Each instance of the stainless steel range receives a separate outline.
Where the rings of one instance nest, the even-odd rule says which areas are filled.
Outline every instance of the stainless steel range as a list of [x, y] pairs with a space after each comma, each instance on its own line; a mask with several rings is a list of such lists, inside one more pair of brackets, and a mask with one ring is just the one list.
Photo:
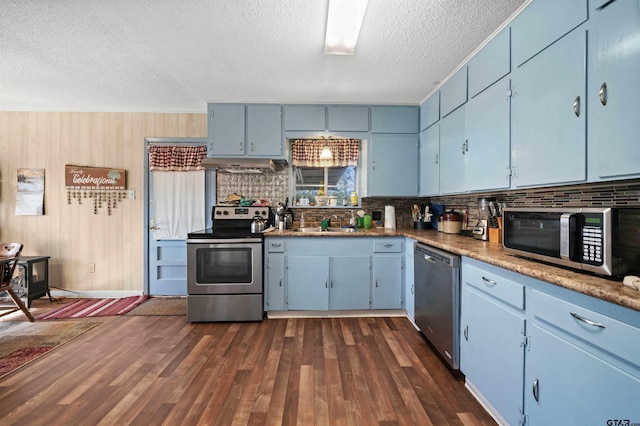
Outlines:
[[271, 207], [241, 207], [215, 206], [213, 210], [212, 228], [187, 234], [187, 320], [193, 322], [246, 321], [261, 321], [264, 316], [263, 289], [263, 233], [251, 233], [251, 224], [255, 216], [259, 216], [272, 223]]

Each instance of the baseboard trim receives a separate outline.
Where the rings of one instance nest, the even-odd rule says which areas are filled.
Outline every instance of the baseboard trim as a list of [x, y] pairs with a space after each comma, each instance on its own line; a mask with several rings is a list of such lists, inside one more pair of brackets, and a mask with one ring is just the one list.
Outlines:
[[469, 391], [498, 424], [502, 426], [509, 426], [509, 424], [495, 409], [492, 404], [487, 401], [479, 391], [469, 380], [465, 380], [465, 386]]
[[346, 310], [342, 311], [267, 311], [267, 318], [273, 319], [294, 318], [342, 318], [365, 317], [406, 317], [407, 315], [405, 310]]
[[116, 291], [112, 290], [102, 291], [81, 291], [57, 289], [51, 289], [51, 294], [53, 298], [117, 298], [124, 297], [139, 296], [144, 293], [141, 291]]

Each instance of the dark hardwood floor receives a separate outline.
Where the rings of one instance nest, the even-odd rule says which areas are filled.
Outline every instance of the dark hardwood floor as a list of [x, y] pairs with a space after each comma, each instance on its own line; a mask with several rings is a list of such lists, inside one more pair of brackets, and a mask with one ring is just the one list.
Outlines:
[[184, 317], [169, 316], [96, 318], [100, 325], [0, 380], [0, 425], [196, 425], [282, 425], [477, 425], [496, 424], [466, 389], [463, 382], [454, 378], [406, 318], [272, 319], [257, 323], [188, 323]]

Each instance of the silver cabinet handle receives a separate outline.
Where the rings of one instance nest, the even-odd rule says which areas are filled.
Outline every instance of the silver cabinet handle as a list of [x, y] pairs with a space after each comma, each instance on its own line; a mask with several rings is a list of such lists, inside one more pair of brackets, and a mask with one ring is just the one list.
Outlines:
[[333, 279], [331, 279], [330, 282], [330, 287], [333, 288]]
[[435, 159], [435, 163], [436, 165], [439, 164], [439, 154], [436, 154]]
[[325, 288], [328, 288], [329, 279], [328, 278], [325, 282]]
[[282, 277], [280, 277], [279, 284], [280, 287], [282, 287]]
[[384, 246], [386, 248], [394, 247], [393, 246], [393, 244], [389, 243], [385, 243]]
[[606, 95], [606, 91], [607, 87], [606, 82], [603, 82], [600, 88], [599, 93], [599, 98], [602, 105], [605, 106], [607, 102]]
[[466, 341], [470, 340], [468, 338], [468, 326], [469, 325], [465, 326], [463, 334]]
[[576, 116], [577, 117], [581, 116], [580, 115], [580, 96], [577, 96], [574, 101], [573, 105], [573, 109]]
[[486, 277], [482, 276], [482, 280], [486, 283], [485, 284], [493, 286], [497, 285], [497, 282]]
[[414, 290], [415, 286], [416, 285], [412, 285], [411, 288], [411, 294], [415, 294]]
[[535, 379], [533, 383], [532, 392], [533, 392], [533, 396], [537, 403], [538, 401], [539, 403], [539, 383], [538, 379]]
[[372, 164], [372, 169], [375, 170], [375, 161], [373, 161]]
[[272, 247], [279, 247], [283, 244], [281, 243], [272, 243], [272, 245], [271, 243]]
[[576, 313], [570, 311], [570, 315], [576, 319], [591, 326], [596, 327], [601, 329], [605, 329], [606, 327], [602, 324], [588, 319]]
[[379, 285], [379, 280], [380, 279], [376, 278], [375, 285], [376, 289]]

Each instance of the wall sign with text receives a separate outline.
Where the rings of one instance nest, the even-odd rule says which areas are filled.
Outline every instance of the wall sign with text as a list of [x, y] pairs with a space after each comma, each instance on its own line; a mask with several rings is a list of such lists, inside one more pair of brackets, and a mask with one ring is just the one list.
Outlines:
[[65, 165], [65, 186], [67, 190], [67, 196], [68, 204], [71, 204], [72, 197], [77, 200], [78, 204], [82, 204], [82, 198], [92, 198], [94, 207], [94, 215], [105, 203], [110, 216], [112, 209], [116, 207], [117, 203], [126, 198], [126, 171], [122, 169], [105, 168], [69, 165]]

